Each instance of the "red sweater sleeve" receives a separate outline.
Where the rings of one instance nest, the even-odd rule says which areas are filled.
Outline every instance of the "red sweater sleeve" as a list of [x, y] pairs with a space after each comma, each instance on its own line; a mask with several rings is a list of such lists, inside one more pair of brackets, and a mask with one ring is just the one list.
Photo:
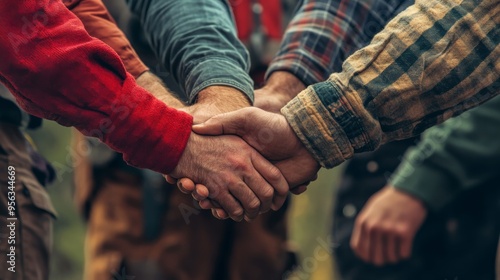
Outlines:
[[74, 126], [85, 135], [97, 137], [114, 149], [124, 154], [124, 158], [131, 164], [143, 168], [147, 168], [163, 173], [169, 173], [176, 165], [185, 147], [191, 131], [192, 116], [168, 107], [136, 84], [134, 78], [127, 73], [118, 55], [108, 46], [102, 42], [89, 36], [82, 24], [64, 5], [60, 0], [17, 0], [0, 2], [0, 80], [7, 85], [21, 106], [31, 114], [56, 121], [64, 126]]

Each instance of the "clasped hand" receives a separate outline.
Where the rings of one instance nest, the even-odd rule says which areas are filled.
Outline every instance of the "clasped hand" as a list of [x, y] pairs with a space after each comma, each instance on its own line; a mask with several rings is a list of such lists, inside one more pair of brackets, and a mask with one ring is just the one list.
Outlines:
[[294, 193], [303, 192], [310, 181], [315, 180], [319, 165], [295, 134], [284, 117], [280, 114], [270, 113], [254, 107], [250, 107], [215, 116], [203, 123], [194, 125], [192, 134], [188, 142], [187, 147], [177, 167], [170, 176], [170, 180], [174, 178], [185, 178], [179, 181], [179, 186], [183, 192], [191, 193], [195, 199], [199, 201], [201, 208], [211, 209], [217, 218], [231, 218], [238, 221], [243, 219], [250, 220], [256, 217], [260, 213], [266, 212], [270, 209], [277, 210], [282, 206], [286, 199], [289, 190], [294, 189]]

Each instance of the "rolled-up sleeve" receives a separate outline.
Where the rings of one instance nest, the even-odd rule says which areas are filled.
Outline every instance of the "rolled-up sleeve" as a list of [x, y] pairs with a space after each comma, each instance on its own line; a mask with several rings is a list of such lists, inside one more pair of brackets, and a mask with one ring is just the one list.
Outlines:
[[433, 0], [417, 0], [416, 3], [397, 16], [375, 37], [371, 44], [350, 56], [343, 65], [343, 72], [332, 74], [328, 80], [309, 87], [281, 110], [297, 134], [315, 157], [325, 167], [336, 166], [356, 153], [374, 150], [380, 145], [390, 141], [407, 138], [420, 134], [426, 129], [482, 103], [497, 95], [500, 89], [500, 6], [498, 0]]
[[214, 85], [223, 85], [232, 87], [242, 91], [253, 101], [253, 83], [248, 74], [249, 68], [249, 55], [243, 44], [238, 40], [236, 30], [230, 9], [226, 1], [220, 0], [127, 0], [132, 12], [139, 16], [146, 32], [146, 36], [163, 65], [172, 74], [188, 96], [190, 102], [194, 102], [198, 93], [205, 88]]
[[46, 0], [0, 1], [0, 81], [8, 87], [21, 107], [33, 115], [53, 120], [65, 126], [74, 126], [84, 134], [98, 138], [115, 150], [124, 154], [124, 159], [133, 165], [167, 174], [175, 168], [186, 146], [191, 132], [192, 116], [168, 107], [145, 90], [137, 85], [131, 74], [127, 73], [120, 58], [108, 45], [88, 35], [80, 21], [60, 1]]

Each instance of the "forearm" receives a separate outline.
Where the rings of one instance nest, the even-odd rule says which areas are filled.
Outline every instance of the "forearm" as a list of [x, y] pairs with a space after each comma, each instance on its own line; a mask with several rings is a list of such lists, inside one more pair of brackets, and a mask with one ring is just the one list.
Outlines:
[[197, 0], [127, 0], [133, 12], [138, 15], [143, 23], [149, 41], [163, 64], [174, 76], [189, 97], [189, 103], [193, 103], [200, 91], [210, 86], [229, 86], [243, 92], [253, 100], [253, 83], [247, 73], [249, 69], [249, 57], [247, 51], [238, 39], [229, 8], [226, 1], [214, 0], [201, 1]]
[[127, 71], [133, 75], [136, 79], [137, 84], [145, 89], [158, 99], [162, 101], [169, 106], [179, 109], [185, 106], [182, 102], [175, 97], [166, 87], [158, 77], [151, 73], [139, 57], [122, 31], [118, 27], [101, 0], [79, 0], [66, 5], [83, 23], [87, 32], [92, 36], [99, 39], [114, 49], [120, 57]]
[[332, 73], [340, 70], [343, 62], [352, 53], [368, 43], [379, 30], [401, 10], [411, 4], [414, 1], [400, 1], [372, 0], [368, 1], [350, 0], [335, 1], [329, 0], [304, 0], [299, 3], [299, 9], [287, 29], [279, 52], [270, 65], [266, 77], [266, 86], [260, 91], [256, 92], [256, 101], [255, 105], [269, 111], [277, 112], [309, 85], [323, 81]]
[[295, 76], [289, 72], [281, 71], [277, 71], [272, 73], [266, 82], [266, 85], [262, 88], [255, 91], [255, 101], [254, 106], [270, 112], [277, 112], [305, 88], [304, 84]]
[[328, 81], [314, 85], [303, 92], [282, 110], [295, 131], [318, 161], [325, 167], [336, 166], [357, 152], [369, 151], [388, 141], [406, 138], [417, 135], [427, 128], [477, 105], [498, 94], [499, 74], [500, 37], [498, 27], [500, 6], [493, 0], [476, 2], [470, 1], [419, 1], [392, 20], [382, 32], [376, 36], [371, 44], [351, 56], [344, 64], [342, 72], [331, 76]]
[[305, 89], [304, 83], [293, 74], [288, 72], [282, 71], [276, 71], [271, 74], [266, 82], [266, 85], [262, 88], [269, 92], [282, 96], [285, 101], [283, 106], [289, 101]]
[[163, 102], [170, 107], [178, 109], [185, 107], [186, 105], [173, 94], [166, 86], [159, 77], [158, 77], [149, 71], [145, 72], [137, 78], [137, 84], [145, 89], [149, 92], [159, 100]]
[[[0, 55], [2, 62], [0, 66], [0, 78], [9, 88], [23, 108], [34, 115], [57, 121], [62, 125], [74, 126], [88, 136], [97, 137], [116, 150], [122, 153], [131, 164], [144, 168], [149, 168], [166, 174], [174, 168], [183, 151], [190, 133], [191, 116], [168, 107], [136, 84], [134, 78], [126, 72], [120, 59], [113, 50], [100, 41], [89, 36], [80, 21], [65, 8], [61, 1], [42, 0], [38, 1], [20, 0], [13, 2], [1, 2], [0, 10]], [[150, 157], [151, 151], [155, 151], [156, 156]], [[27, 27], [26, 22], [33, 22]]]
[[412, 3], [414, 1], [362, 0], [343, 0], [339, 1], [329, 0], [301, 0], [297, 12], [287, 28], [281, 45], [280, 50], [268, 69], [267, 77], [278, 71], [283, 71], [291, 73], [307, 86], [326, 80], [331, 73], [340, 71], [342, 64], [348, 56], [368, 43], [386, 24], [391, 19], [396, 15], [398, 11]]
[[427, 131], [419, 144], [407, 153], [400, 166], [391, 179], [391, 184], [399, 189], [412, 194], [418, 197], [436, 210], [447, 204], [463, 191], [481, 186], [498, 176], [497, 170], [500, 163], [500, 122], [500, 97], [496, 97], [484, 104]]

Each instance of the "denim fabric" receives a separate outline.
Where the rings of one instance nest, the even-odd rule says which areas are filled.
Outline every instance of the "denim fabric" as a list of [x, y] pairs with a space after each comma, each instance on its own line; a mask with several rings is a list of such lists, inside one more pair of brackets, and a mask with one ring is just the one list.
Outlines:
[[250, 64], [249, 55], [243, 44], [238, 40], [233, 18], [228, 3], [222, 0], [126, 0], [131, 9], [140, 19], [144, 27], [147, 38], [154, 50], [161, 63], [174, 77], [185, 92], [190, 103], [194, 102], [198, 93], [204, 88], [215, 85], [224, 85], [233, 87], [242, 91], [253, 100], [253, 83], [248, 74]]

